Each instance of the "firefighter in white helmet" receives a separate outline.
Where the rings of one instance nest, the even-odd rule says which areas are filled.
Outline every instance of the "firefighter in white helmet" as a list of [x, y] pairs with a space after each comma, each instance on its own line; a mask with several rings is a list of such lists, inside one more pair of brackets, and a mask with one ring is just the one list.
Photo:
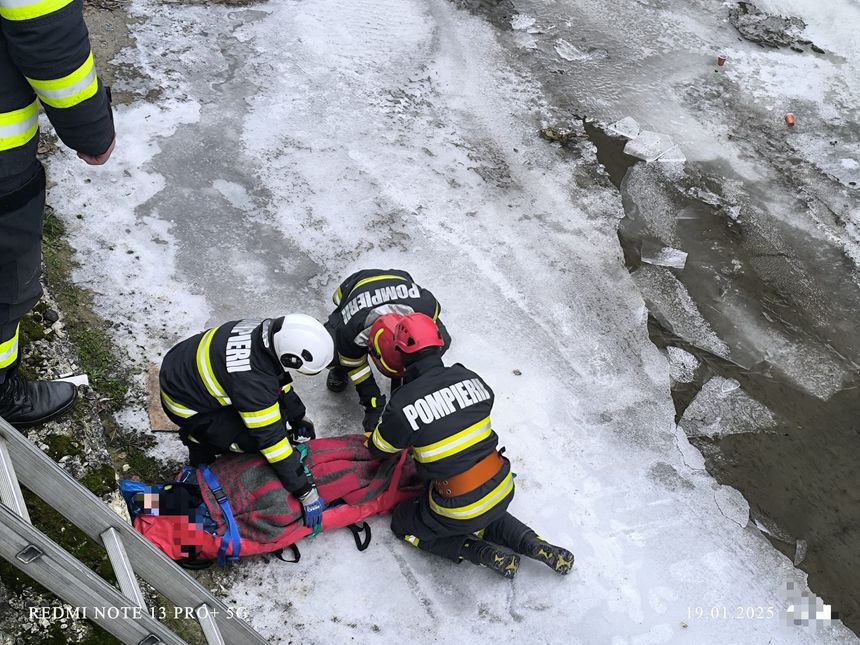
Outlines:
[[284, 486], [302, 501], [307, 526], [319, 525], [325, 505], [290, 441], [315, 438], [314, 425], [306, 416], [305, 406], [293, 388], [290, 370], [307, 375], [316, 375], [333, 360], [333, 341], [324, 326], [312, 317], [299, 313], [273, 319], [232, 321], [200, 333], [177, 344], [165, 355], [160, 372], [161, 401], [165, 412], [180, 428], [180, 437], [188, 448], [191, 465], [211, 463], [217, 455], [229, 452], [260, 452], [276, 472]]

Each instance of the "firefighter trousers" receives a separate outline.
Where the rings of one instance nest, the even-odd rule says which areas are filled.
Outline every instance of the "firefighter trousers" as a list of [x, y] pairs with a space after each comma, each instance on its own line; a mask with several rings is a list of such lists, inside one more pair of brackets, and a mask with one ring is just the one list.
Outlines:
[[19, 321], [38, 301], [42, 293], [41, 280], [41, 245], [45, 199], [45, 179], [44, 168], [35, 159], [33, 167], [15, 178], [0, 179], [0, 384], [4, 383], [7, 375], [17, 367], [19, 343]]

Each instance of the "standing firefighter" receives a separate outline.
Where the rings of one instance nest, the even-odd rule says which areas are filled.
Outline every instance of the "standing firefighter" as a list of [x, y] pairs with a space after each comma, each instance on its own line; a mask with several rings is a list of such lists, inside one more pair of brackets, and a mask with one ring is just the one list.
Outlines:
[[334, 339], [337, 363], [329, 373], [327, 380], [327, 388], [334, 392], [341, 392], [347, 387], [347, 378], [354, 384], [359, 396], [359, 402], [365, 410], [364, 429], [369, 432], [376, 426], [385, 404], [385, 397], [381, 394], [368, 362], [368, 346], [373, 343], [369, 335], [370, 328], [379, 317], [391, 313], [403, 315], [417, 312], [425, 314], [437, 322], [444, 341], [443, 353], [450, 345], [450, 336], [439, 318], [441, 306], [431, 292], [416, 284], [409, 273], [399, 270], [360, 270], [348, 277], [338, 288], [332, 297], [336, 307], [326, 324]]
[[442, 363], [440, 351], [443, 341], [433, 320], [421, 313], [404, 316], [395, 329], [392, 341], [380, 344], [383, 352], [390, 347], [400, 354], [405, 368], [404, 384], [394, 393], [368, 443], [371, 454], [380, 458], [394, 455], [405, 449], [411, 449], [419, 474], [429, 481], [427, 493], [401, 504], [394, 510], [391, 527], [397, 536], [422, 549], [457, 562], [464, 559], [485, 566], [507, 578], [513, 578], [519, 566], [521, 554], [545, 563], [560, 574], [570, 573], [574, 558], [568, 550], [549, 544], [506, 510], [514, 496], [514, 484], [509, 461], [497, 449], [498, 437], [491, 427], [490, 416], [494, 398], [492, 390], [478, 375], [459, 364], [447, 367]]
[[194, 466], [211, 463], [217, 455], [229, 452], [260, 452], [274, 469], [283, 485], [301, 501], [307, 526], [318, 526], [325, 506], [290, 440], [315, 438], [314, 426], [305, 415], [305, 406], [291, 385], [290, 368], [307, 375], [317, 374], [333, 360], [332, 339], [321, 323], [306, 315], [292, 314], [281, 318], [253, 321], [229, 322], [185, 340], [172, 348], [164, 358], [160, 373], [161, 400], [166, 413], [180, 428], [180, 437], [189, 449], [190, 464]]
[[108, 160], [114, 144], [114, 129], [107, 93], [97, 77], [82, 11], [82, 0], [0, 0], [0, 416], [19, 427], [37, 424], [60, 414], [73, 404], [77, 389], [67, 382], [29, 382], [18, 374], [19, 321], [41, 296], [40, 282], [42, 219], [45, 200], [45, 173], [35, 154], [39, 138], [38, 107], [41, 103], [60, 138], [88, 164], [101, 164]]

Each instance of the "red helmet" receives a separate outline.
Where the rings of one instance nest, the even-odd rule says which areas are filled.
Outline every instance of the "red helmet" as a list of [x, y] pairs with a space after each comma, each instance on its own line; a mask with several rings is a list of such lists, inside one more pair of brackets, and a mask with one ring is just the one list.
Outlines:
[[408, 355], [429, 347], [441, 347], [445, 345], [435, 321], [424, 313], [413, 313], [403, 317], [397, 326], [394, 333], [394, 345], [397, 350]]
[[400, 354], [395, 350], [394, 341], [395, 330], [403, 315], [396, 313], [388, 313], [377, 318], [370, 328], [368, 340], [368, 346], [369, 352], [376, 366], [382, 374], [392, 378], [402, 376], [404, 372], [404, 368]]

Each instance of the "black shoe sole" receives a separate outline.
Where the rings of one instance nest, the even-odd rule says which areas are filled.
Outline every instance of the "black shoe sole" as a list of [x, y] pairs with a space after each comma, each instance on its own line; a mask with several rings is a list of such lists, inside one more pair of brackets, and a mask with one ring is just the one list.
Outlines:
[[18, 429], [24, 429], [45, 423], [61, 416], [70, 410], [76, 401], [78, 394], [77, 388], [74, 389], [74, 394], [65, 406], [53, 411], [49, 414], [37, 419], [29, 419], [25, 421], [6, 420], [9, 424]]

